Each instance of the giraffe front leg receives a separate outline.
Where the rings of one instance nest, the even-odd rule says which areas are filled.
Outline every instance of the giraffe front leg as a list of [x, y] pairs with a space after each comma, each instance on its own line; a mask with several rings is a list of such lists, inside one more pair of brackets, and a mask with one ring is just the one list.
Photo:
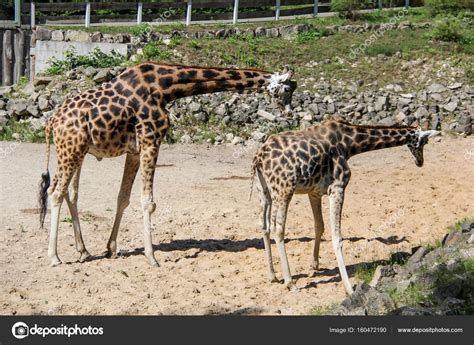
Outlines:
[[75, 237], [76, 249], [80, 254], [79, 262], [83, 262], [87, 260], [91, 256], [87, 250], [84, 243], [80, 226], [80, 222], [78, 214], [77, 204], [78, 198], [78, 189], [80, 176], [81, 166], [79, 166], [74, 175], [72, 179], [72, 187], [70, 192], [66, 193], [65, 198], [71, 215]]
[[324, 231], [324, 224], [322, 214], [321, 196], [318, 194], [309, 194], [309, 198], [313, 214], [314, 220], [315, 240], [313, 254], [313, 258], [311, 266], [312, 269], [317, 270], [319, 269], [319, 254], [321, 238]]
[[155, 146], [150, 146], [146, 147], [142, 147], [140, 154], [141, 180], [141, 200], [143, 213], [144, 233], [144, 253], [151, 266], [160, 266], [155, 258], [152, 243], [152, 231], [151, 214], [156, 210], [156, 205], [153, 199], [153, 182], [155, 169], [159, 148]]
[[344, 199], [344, 187], [339, 185], [334, 185], [330, 187], [329, 199], [330, 213], [330, 221], [332, 236], [332, 242], [338, 265], [341, 277], [343, 283], [347, 293], [350, 295], [354, 292], [348, 276], [342, 253], [341, 223], [341, 216]]
[[115, 258], [117, 251], [117, 237], [122, 217], [125, 210], [129, 204], [130, 200], [130, 195], [136, 175], [140, 165], [140, 158], [138, 154], [131, 154], [127, 154], [124, 171], [120, 191], [117, 200], [117, 208], [114, 222], [111, 234], [107, 246], [106, 257]]

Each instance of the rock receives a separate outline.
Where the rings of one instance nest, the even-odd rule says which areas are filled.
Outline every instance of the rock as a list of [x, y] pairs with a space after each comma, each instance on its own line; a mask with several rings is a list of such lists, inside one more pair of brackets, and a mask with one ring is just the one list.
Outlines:
[[376, 287], [382, 278], [387, 277], [393, 276], [394, 274], [393, 269], [389, 266], [384, 266], [381, 265], [377, 266], [371, 281], [368, 286], [375, 287]]
[[414, 115], [416, 119], [419, 119], [428, 117], [429, 114], [426, 108], [422, 106], [417, 109]]
[[446, 234], [442, 242], [443, 246], [449, 246], [458, 243], [462, 238], [462, 232], [460, 231], [453, 231], [447, 234]]
[[379, 125], [386, 126], [394, 126], [396, 122], [391, 118], [389, 117], [387, 117], [383, 119], [378, 122]]
[[102, 33], [100, 32], [95, 32], [90, 35], [90, 41], [93, 42], [100, 42], [102, 38]]
[[192, 143], [192, 138], [188, 135], [187, 134], [183, 135], [180, 139], [180, 142], [184, 144], [188, 144]]
[[428, 91], [431, 93], [441, 93], [447, 91], [447, 89], [444, 85], [435, 83], [436, 84], [433, 84], [428, 87]]
[[265, 111], [261, 109], [260, 108], [257, 112], [257, 116], [258, 115], [270, 121], [275, 121], [276, 117], [270, 113]]
[[384, 314], [395, 308], [394, 304], [387, 293], [382, 293], [378, 291], [370, 286], [366, 284], [361, 284], [356, 286], [354, 293], [349, 297], [344, 300], [341, 304], [344, 307], [349, 310], [361, 307], [365, 309], [368, 315], [375, 315]]
[[107, 69], [102, 69], [93, 77], [93, 81], [99, 84], [100, 83], [102, 83], [108, 80], [110, 75], [109, 70]]
[[88, 32], [80, 30], [67, 30], [65, 35], [65, 39], [66, 41], [79, 42], [88, 42], [90, 38], [90, 36]]
[[468, 221], [461, 224], [461, 230], [463, 233], [472, 232], [474, 231], [474, 221]]
[[318, 115], [319, 113], [319, 109], [317, 104], [316, 103], [312, 103], [308, 105], [308, 110], [310, 110], [314, 115]]
[[7, 113], [5, 110], [0, 110], [0, 127], [4, 125], [8, 122]]
[[188, 105], [188, 111], [195, 113], [201, 111], [202, 107], [200, 103], [196, 102], [193, 102]]
[[228, 108], [226, 104], [224, 103], [222, 104], [221, 104], [217, 107], [216, 107], [214, 111], [216, 115], [218, 115], [222, 117], [226, 115], [228, 111]]
[[232, 145], [235, 145], [242, 144], [246, 141], [244, 139], [238, 136], [235, 136], [232, 140]]
[[33, 82], [33, 85], [36, 86], [46, 85], [50, 84], [53, 79], [53, 77], [45, 76], [36, 76]]
[[97, 73], [97, 69], [91, 66], [88, 66], [84, 71], [84, 75], [87, 77], [92, 77]]
[[40, 96], [38, 99], [38, 106], [41, 111], [43, 111], [48, 110], [49, 106], [49, 101], [47, 97], [45, 96]]
[[377, 98], [374, 107], [376, 112], [377, 111], [386, 110], [388, 106], [388, 98], [384, 96], [378, 96]]
[[196, 113], [194, 113], [194, 117], [199, 121], [203, 122], [207, 122], [208, 120], [208, 114], [206, 112], [202, 111]]
[[451, 102], [447, 104], [443, 105], [443, 107], [446, 111], [450, 112], [454, 112], [456, 109], [458, 105], [458, 102], [456, 101], [452, 101], [454, 102]]
[[33, 117], [37, 117], [39, 114], [39, 110], [37, 105], [29, 105], [27, 108], [27, 112], [33, 116]]
[[32, 83], [28, 83], [21, 91], [24, 95], [28, 97], [32, 95], [35, 91], [35, 89]]
[[455, 130], [458, 134], [459, 133], [467, 135], [471, 135], [472, 133], [472, 118], [469, 116], [462, 116], [458, 122], [458, 123], [455, 128]]
[[14, 100], [10, 100], [7, 104], [7, 113], [11, 116], [18, 116], [27, 115], [27, 111], [28, 103], [25, 99], [18, 99]]
[[231, 122], [231, 118], [230, 116], [226, 116], [222, 119], [222, 123], [224, 126], [228, 126]]
[[463, 84], [459, 82], [452, 84], [448, 86], [449, 89], [454, 90], [461, 88]]
[[256, 141], [256, 142], [260, 142], [263, 143], [266, 139], [268, 134], [257, 131], [252, 133], [252, 139]]
[[37, 27], [35, 31], [36, 33], [36, 39], [42, 41], [47, 41], [51, 40], [52, 35], [50, 30], [47, 29], [42, 27]]
[[407, 261], [407, 265], [414, 265], [419, 263], [427, 252], [426, 248], [424, 247], [420, 247]]
[[312, 120], [312, 116], [309, 112], [305, 111], [301, 111], [303, 112], [298, 112], [297, 115], [300, 119], [306, 121], [310, 121]]
[[400, 111], [401, 112], [399, 112], [395, 115], [395, 119], [398, 123], [402, 123], [406, 119], [406, 115], [405, 113]]
[[232, 141], [234, 138], [234, 134], [232, 133], [227, 133], [225, 137], [225, 140], [228, 142], [232, 142]]
[[54, 41], [64, 41], [64, 34], [62, 30], [53, 30], [51, 34], [51, 40]]

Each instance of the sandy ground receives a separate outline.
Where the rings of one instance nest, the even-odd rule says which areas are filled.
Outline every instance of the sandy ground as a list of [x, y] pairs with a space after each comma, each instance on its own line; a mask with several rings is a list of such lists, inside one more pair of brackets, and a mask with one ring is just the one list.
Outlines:
[[[295, 293], [286, 291], [283, 284], [267, 283], [262, 239], [256, 225], [258, 206], [258, 195], [247, 201], [249, 190], [248, 171], [254, 148], [235, 154], [236, 147], [214, 147], [186, 145], [163, 146], [155, 179], [156, 211], [154, 241], [159, 268], [149, 267], [142, 253], [143, 245], [139, 190], [137, 182], [132, 192], [131, 204], [125, 213], [119, 237], [119, 247], [125, 255], [117, 259], [106, 259], [103, 255], [111, 228], [124, 161], [123, 157], [99, 162], [89, 155], [83, 165], [79, 204], [86, 247], [94, 256], [93, 260], [82, 264], [77, 262], [78, 254], [75, 250], [73, 232], [66, 204], [62, 208], [58, 251], [64, 265], [51, 269], [47, 256], [48, 231], [39, 229], [36, 196], [39, 178], [44, 169], [45, 145], [21, 144], [1, 160], [0, 279], [0, 314], [305, 314], [314, 306], [327, 305], [340, 301], [345, 297], [327, 229], [321, 250], [321, 271], [315, 272], [310, 269], [313, 240], [313, 222], [307, 196], [295, 196], [290, 209], [287, 227], [287, 249], [292, 272], [301, 290]], [[402, 147], [363, 154], [351, 159], [352, 179], [347, 190], [343, 218], [344, 254], [354, 282], [353, 272], [356, 265], [388, 258], [390, 254], [441, 238], [447, 226], [464, 217], [473, 215], [473, 191], [474, 155], [467, 155], [465, 151], [474, 152], [474, 138], [456, 139], [445, 137], [441, 142], [428, 144], [425, 149], [425, 167], [416, 167], [407, 148]], [[277, 274], [281, 277], [278, 256], [273, 248]], [[328, 211], [326, 197], [324, 203], [324, 217], [327, 225]], [[11, 143], [1, 142], [0, 146], [4, 151]], [[55, 158], [53, 154], [51, 168], [54, 172]], [[45, 225], [49, 229], [49, 214]]]

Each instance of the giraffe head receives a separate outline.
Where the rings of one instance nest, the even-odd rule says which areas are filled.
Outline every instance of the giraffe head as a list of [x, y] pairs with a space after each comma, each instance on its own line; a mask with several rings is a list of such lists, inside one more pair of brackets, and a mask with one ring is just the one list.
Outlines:
[[415, 159], [415, 163], [418, 167], [422, 167], [424, 162], [423, 155], [423, 150], [424, 146], [428, 143], [429, 138], [435, 136], [439, 135], [440, 133], [439, 131], [431, 130], [425, 130], [417, 129], [411, 137], [407, 144], [409, 148]]
[[293, 93], [297, 86], [296, 82], [291, 80], [293, 73], [288, 66], [285, 66], [282, 73], [275, 73], [271, 75], [270, 80], [267, 86], [267, 91], [273, 98], [275, 102], [282, 110], [287, 111], [291, 111], [291, 102]]

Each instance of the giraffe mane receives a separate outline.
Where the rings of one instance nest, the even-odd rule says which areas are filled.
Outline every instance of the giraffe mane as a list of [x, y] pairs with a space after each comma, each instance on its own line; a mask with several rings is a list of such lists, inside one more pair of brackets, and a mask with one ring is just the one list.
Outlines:
[[162, 62], [151, 61], [148, 61], [140, 63], [140, 65], [145, 64], [150, 64], [162, 66], [176, 67], [180, 67], [188, 69], [214, 69], [219, 71], [234, 70], [244, 69], [247, 71], [252, 71], [259, 72], [267, 74], [272, 74], [272, 72], [254, 68], [239, 68], [235, 67], [229, 68], [224, 67], [202, 66], [191, 65], [175, 64], [168, 63]]
[[366, 129], [417, 129], [417, 127], [412, 126], [400, 125], [396, 124], [392, 126], [382, 125], [361, 125], [353, 124], [349, 122], [338, 117], [334, 117], [326, 120], [323, 122], [335, 122], [349, 126], [357, 128]]

